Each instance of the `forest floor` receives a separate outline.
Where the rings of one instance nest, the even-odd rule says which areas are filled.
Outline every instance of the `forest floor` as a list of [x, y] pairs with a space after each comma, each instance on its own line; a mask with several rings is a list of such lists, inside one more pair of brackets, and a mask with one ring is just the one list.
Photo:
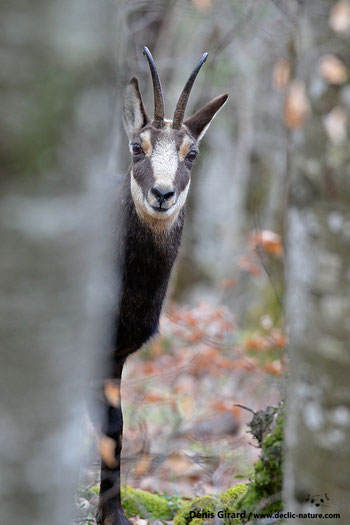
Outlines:
[[[237, 483], [247, 482], [260, 451], [252, 436], [246, 430], [253, 413], [234, 405], [241, 404], [255, 411], [270, 405], [277, 405], [281, 398], [281, 377], [286, 366], [284, 354], [285, 338], [281, 330], [265, 322], [255, 333], [243, 333], [239, 331], [229, 310], [205, 302], [192, 307], [172, 305], [161, 319], [160, 335], [155, 342], [129, 358], [123, 374], [122, 393], [124, 424], [122, 463], [122, 484], [152, 492], [189, 498], [208, 494], [216, 495]], [[89, 452], [82, 471], [79, 493], [98, 483], [99, 459], [91, 426], [87, 425], [89, 429], [86, 435]], [[88, 502], [79, 497], [76, 504], [80, 508], [76, 522], [88, 522], [86, 517], [94, 515], [97, 498]]]

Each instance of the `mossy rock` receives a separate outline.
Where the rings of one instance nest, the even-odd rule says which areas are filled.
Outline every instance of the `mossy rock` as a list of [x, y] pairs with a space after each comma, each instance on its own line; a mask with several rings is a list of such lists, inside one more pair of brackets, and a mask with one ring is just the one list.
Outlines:
[[242, 509], [237, 508], [237, 502], [244, 496], [248, 489], [248, 484], [237, 484], [230, 488], [220, 495], [220, 502], [222, 503], [222, 507], [225, 514], [223, 518], [223, 523], [226, 525], [236, 525], [240, 524], [244, 522], [244, 518], [240, 516], [235, 517], [238, 514], [242, 514]]
[[244, 484], [237, 484], [227, 490], [223, 493], [222, 493], [220, 497], [220, 501], [222, 502], [223, 508], [229, 512], [234, 512], [236, 508], [236, 504], [239, 499], [247, 492], [248, 485]]
[[[178, 512], [174, 519], [174, 525], [201, 525], [207, 521], [218, 517], [218, 513], [221, 511], [225, 513], [233, 513], [238, 512], [235, 507], [235, 505], [238, 500], [247, 490], [247, 485], [241, 484], [237, 484], [226, 491], [218, 498], [211, 496], [205, 496], [197, 498], [188, 503], [181, 509]], [[223, 518], [222, 521], [226, 524], [242, 523], [240, 519], [229, 519]], [[202, 517], [198, 517], [190, 513], [199, 513]]]
[[[175, 514], [186, 502], [176, 496], [163, 495], [155, 494], [128, 486], [123, 486], [121, 489], [121, 497], [123, 509], [127, 517], [138, 516], [144, 519], [157, 520], [172, 520]], [[99, 493], [99, 488], [96, 484], [91, 490], [97, 494]]]
[[206, 514], [209, 517], [206, 519], [210, 519], [211, 515], [214, 517], [220, 505], [219, 499], [213, 496], [202, 496], [195, 499], [189, 502], [182, 508], [178, 511], [174, 519], [174, 525], [200, 525], [205, 522], [205, 518], [200, 518], [190, 514], [192, 513], [198, 513], [202, 515]]
[[174, 517], [174, 512], [171, 508], [167, 499], [159, 495], [126, 486], [127, 487], [122, 487], [121, 492], [122, 506], [127, 517], [139, 515], [142, 518], [151, 518], [163, 520], [170, 520]]

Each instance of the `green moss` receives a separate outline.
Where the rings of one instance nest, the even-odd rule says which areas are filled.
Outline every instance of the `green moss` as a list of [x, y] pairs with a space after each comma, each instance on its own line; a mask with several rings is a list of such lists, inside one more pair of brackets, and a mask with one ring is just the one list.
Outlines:
[[[220, 499], [223, 509], [226, 513], [237, 514], [243, 511], [237, 507], [237, 503], [244, 495], [247, 491], [249, 485], [243, 484], [238, 484], [228, 489], [228, 490], [221, 494]], [[228, 517], [223, 519], [224, 525], [233, 525], [240, 524], [244, 521], [239, 517]]]
[[[212, 514], [216, 519], [218, 511], [224, 511], [230, 513], [238, 512], [235, 505], [238, 500], [247, 490], [247, 485], [241, 484], [237, 484], [226, 491], [218, 498], [211, 496], [206, 496], [197, 498], [186, 504], [183, 508], [179, 510], [174, 520], [174, 525], [201, 525], [211, 519]], [[225, 524], [240, 524], [242, 520], [233, 518], [234, 519], [222, 519]], [[191, 517], [191, 512], [205, 513], [209, 518]]]
[[204, 520], [205, 519], [197, 518], [193, 518], [191, 521], [191, 525], [199, 525], [203, 524]]
[[248, 486], [245, 484], [238, 484], [228, 489], [228, 490], [221, 494], [220, 499], [223, 505], [224, 509], [230, 512], [234, 512], [235, 508], [235, 505], [237, 501], [242, 495], [246, 493]]
[[154, 518], [158, 519], [169, 520], [173, 518], [173, 512], [169, 505], [169, 502], [164, 498], [159, 495], [126, 486], [122, 488], [121, 493], [123, 509], [127, 517], [138, 515], [142, 518]]
[[174, 525], [187, 525], [191, 523], [191, 525], [201, 525], [206, 520], [203, 518], [191, 517], [190, 512], [203, 513], [207, 513], [209, 516], [212, 512], [215, 515], [217, 509], [220, 504], [219, 499], [212, 496], [205, 496], [197, 498], [186, 504], [183, 508], [179, 510], [174, 519]]
[[[175, 514], [186, 502], [177, 496], [155, 494], [128, 486], [121, 487], [122, 506], [127, 517], [135, 516], [137, 515], [144, 519], [172, 520]], [[99, 493], [99, 486], [97, 485], [88, 490], [91, 491], [98, 495]]]
[[97, 495], [99, 495], [100, 490], [99, 485], [93, 485], [95, 486], [91, 487], [91, 489], [88, 489], [92, 491]]

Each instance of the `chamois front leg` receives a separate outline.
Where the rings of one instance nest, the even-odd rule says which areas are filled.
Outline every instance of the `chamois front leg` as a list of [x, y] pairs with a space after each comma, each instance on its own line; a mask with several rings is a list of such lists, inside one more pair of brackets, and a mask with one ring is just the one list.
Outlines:
[[99, 393], [99, 399], [102, 404], [101, 411], [102, 419], [100, 441], [99, 446], [101, 457], [101, 476], [99, 506], [96, 521], [102, 525], [130, 525], [126, 517], [121, 506], [120, 484], [120, 458], [122, 446], [122, 440], [123, 422], [120, 395], [120, 385], [122, 370], [122, 364], [118, 367], [118, 371], [113, 378], [107, 379], [103, 382], [103, 389]]

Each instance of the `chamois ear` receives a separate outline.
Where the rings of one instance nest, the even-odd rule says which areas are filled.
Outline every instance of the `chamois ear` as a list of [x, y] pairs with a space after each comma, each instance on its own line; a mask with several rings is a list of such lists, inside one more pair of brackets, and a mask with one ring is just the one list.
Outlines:
[[139, 90], [138, 81], [134, 76], [128, 83], [125, 90], [123, 102], [123, 120], [126, 131], [130, 139], [150, 121], [145, 111], [141, 95]]
[[184, 122], [184, 124], [189, 130], [191, 134], [198, 142], [202, 139], [214, 117], [223, 106], [226, 102], [228, 98], [228, 94], [224, 94], [214, 99], [197, 112], [191, 117]]

